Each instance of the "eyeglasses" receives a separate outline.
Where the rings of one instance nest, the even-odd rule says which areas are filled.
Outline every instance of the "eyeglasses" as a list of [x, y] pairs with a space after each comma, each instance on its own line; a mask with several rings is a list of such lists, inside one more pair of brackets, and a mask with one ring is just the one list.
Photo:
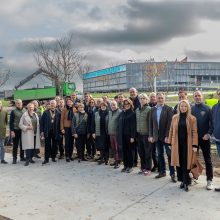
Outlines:
[[141, 98], [139, 99], [147, 99], [143, 97]]
[[124, 106], [129, 106], [130, 104], [129, 103], [125, 103]]

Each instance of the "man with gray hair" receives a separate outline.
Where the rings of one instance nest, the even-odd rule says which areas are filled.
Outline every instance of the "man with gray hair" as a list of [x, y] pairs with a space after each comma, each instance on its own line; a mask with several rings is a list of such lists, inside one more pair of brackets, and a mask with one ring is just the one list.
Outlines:
[[20, 161], [25, 161], [24, 154], [24, 150], [22, 150], [21, 132], [21, 130], [19, 126], [20, 119], [25, 111], [25, 109], [23, 109], [23, 104], [21, 99], [17, 99], [15, 102], [15, 109], [11, 111], [10, 118], [10, 123], [9, 128], [10, 126], [10, 132], [11, 136], [13, 139], [13, 154], [12, 152], [13, 158], [13, 164], [16, 164], [17, 162], [17, 153], [18, 145], [20, 145]]
[[134, 112], [140, 105], [140, 100], [139, 102], [138, 92], [136, 88], [133, 87], [129, 89], [130, 96], [129, 99], [132, 100], [134, 108]]
[[119, 147], [118, 140], [118, 129], [119, 117], [121, 113], [121, 111], [118, 107], [117, 102], [113, 100], [110, 105], [111, 107], [111, 111], [109, 111], [108, 120], [108, 134], [110, 137], [110, 142], [114, 157], [115, 162], [109, 165], [115, 166], [114, 167], [115, 169], [119, 168], [122, 158], [122, 156], [121, 147]]
[[152, 146], [148, 143], [149, 129], [149, 125], [148, 127], [150, 116], [151, 107], [148, 104], [149, 100], [148, 96], [144, 93], [143, 93], [139, 95], [139, 99], [141, 104], [139, 108], [136, 109], [136, 124], [138, 140], [138, 151], [140, 158], [141, 165], [140, 174], [149, 175], [151, 174], [152, 162]]
[[49, 158], [51, 157], [53, 162], [56, 162], [57, 146], [57, 144], [60, 138], [60, 120], [59, 122], [60, 117], [60, 113], [56, 108], [56, 102], [55, 100], [51, 100], [50, 103], [50, 109], [49, 109], [45, 111], [44, 112], [41, 118], [40, 129], [42, 138], [45, 138], [45, 158], [42, 164], [44, 165], [45, 164], [49, 162]]

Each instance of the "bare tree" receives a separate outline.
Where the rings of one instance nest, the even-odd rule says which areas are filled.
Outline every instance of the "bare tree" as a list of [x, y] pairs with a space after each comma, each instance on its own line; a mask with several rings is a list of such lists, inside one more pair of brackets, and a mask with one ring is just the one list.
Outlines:
[[0, 87], [4, 85], [8, 80], [10, 76], [11, 72], [10, 70], [0, 70]]
[[85, 64], [85, 56], [78, 51], [78, 50], [73, 47], [73, 35], [69, 35], [67, 36], [56, 40], [50, 44], [46, 44], [46, 43], [40, 40], [37, 44], [34, 45], [34, 57], [38, 66], [42, 71], [44, 75], [52, 81], [61, 94], [59, 83], [68, 81], [68, 82], [72, 80], [74, 76], [78, 75], [81, 79], [84, 73], [89, 69], [89, 65]]
[[152, 91], [154, 90], [154, 86], [155, 80], [156, 77], [160, 76], [161, 73], [165, 71], [166, 67], [166, 63], [162, 62], [163, 63], [157, 63], [153, 60], [155, 59], [150, 59], [149, 62], [148, 60], [144, 66], [144, 69], [145, 79], [147, 83], [148, 87], [149, 90]]

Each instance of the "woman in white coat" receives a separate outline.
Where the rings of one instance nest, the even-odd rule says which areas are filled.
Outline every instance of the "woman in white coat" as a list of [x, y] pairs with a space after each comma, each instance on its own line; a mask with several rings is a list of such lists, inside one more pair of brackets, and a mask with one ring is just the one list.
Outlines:
[[28, 109], [22, 116], [20, 120], [19, 127], [21, 128], [22, 132], [22, 149], [26, 151], [26, 161], [25, 166], [28, 166], [30, 161], [30, 163], [35, 163], [32, 158], [33, 158], [34, 152], [35, 149], [39, 149], [40, 147], [40, 138], [39, 123], [39, 119], [37, 115], [34, 111], [34, 105], [33, 103], [29, 103], [27, 107]]

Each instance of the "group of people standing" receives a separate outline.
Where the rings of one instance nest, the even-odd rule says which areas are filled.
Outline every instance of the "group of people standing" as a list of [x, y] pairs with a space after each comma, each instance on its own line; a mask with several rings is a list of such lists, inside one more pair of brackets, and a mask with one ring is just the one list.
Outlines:
[[[20, 160], [25, 162], [25, 167], [34, 162], [33, 157], [40, 158], [39, 153], [40, 147], [44, 141], [45, 148], [43, 165], [49, 163], [49, 159], [56, 163], [57, 155], [59, 159], [65, 158], [67, 163], [74, 160], [73, 154], [74, 146], [76, 146], [78, 162], [92, 160], [96, 160], [99, 165], [104, 164], [109, 165], [109, 158], [114, 158], [110, 165], [117, 169], [123, 164], [122, 172], [130, 173], [137, 164], [139, 154], [140, 162], [140, 174], [148, 176], [153, 172], [158, 172], [155, 178], [158, 179], [166, 176], [166, 168], [165, 151], [167, 155], [171, 181], [174, 182], [181, 181], [180, 188], [189, 191], [188, 187], [191, 183], [190, 173], [193, 163], [193, 154], [201, 148], [205, 162], [207, 181], [207, 190], [213, 189], [213, 170], [211, 156], [211, 149], [210, 136], [214, 135], [219, 155], [220, 155], [220, 89], [216, 90], [219, 101], [212, 109], [203, 103], [203, 97], [202, 92], [198, 90], [193, 93], [194, 105], [189, 104], [186, 90], [180, 90], [178, 94], [179, 98], [179, 103], [173, 108], [166, 104], [165, 94], [161, 92], [156, 93], [151, 93], [148, 97], [145, 93], [139, 94], [135, 88], [129, 89], [130, 97], [126, 99], [123, 94], [118, 94], [111, 102], [106, 95], [101, 98], [95, 100], [89, 93], [85, 93], [83, 100], [78, 99], [76, 92], [64, 100], [58, 96], [53, 100], [51, 100], [44, 111], [39, 110], [38, 102], [34, 101], [28, 104], [25, 110], [22, 105], [22, 100], [16, 100], [15, 105], [15, 109], [11, 111], [9, 124], [11, 137], [13, 138], [13, 164], [17, 164], [17, 150], [20, 145]], [[4, 159], [4, 139], [6, 134], [7, 114], [2, 108], [2, 104], [0, 101], [0, 149], [1, 163], [7, 163]], [[100, 152], [99, 157], [95, 156], [98, 150]], [[216, 191], [220, 191], [217, 187]]]

